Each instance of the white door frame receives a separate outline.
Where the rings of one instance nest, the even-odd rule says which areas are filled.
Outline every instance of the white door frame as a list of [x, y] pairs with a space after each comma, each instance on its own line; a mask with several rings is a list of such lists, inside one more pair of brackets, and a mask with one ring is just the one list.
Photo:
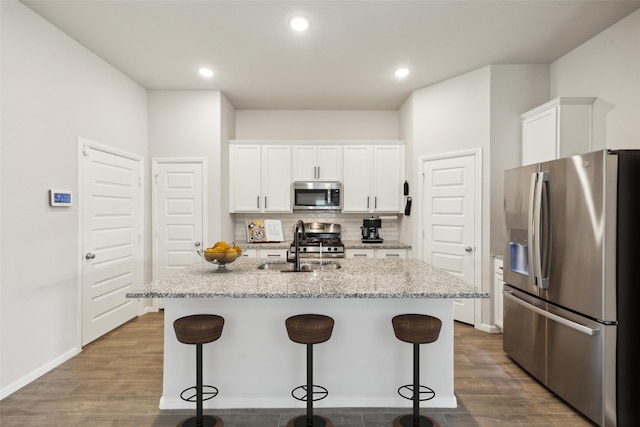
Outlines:
[[[482, 288], [482, 207], [483, 203], [482, 190], [482, 148], [476, 148], [467, 150], [419, 157], [419, 190], [417, 194], [424, 195], [424, 187], [425, 183], [423, 177], [425, 172], [424, 167], [426, 162], [438, 160], [442, 160], [462, 157], [473, 156], [475, 160], [475, 195], [476, 193], [474, 232], [475, 246], [474, 251], [475, 255], [474, 262], [474, 281], [476, 287]], [[425, 228], [423, 207], [424, 201], [417, 203], [419, 227], [418, 234], [418, 250], [420, 259], [424, 259], [424, 250], [423, 237], [426, 231]], [[475, 299], [474, 322], [475, 325], [480, 325], [482, 320], [482, 305], [480, 299]]]
[[[144, 222], [145, 215], [144, 206], [144, 157], [79, 137], [77, 138], [78, 150], [77, 164], [78, 182], [77, 198], [78, 214], [78, 247], [77, 260], [78, 276], [77, 333], [77, 348], [82, 349], [83, 311], [83, 271], [84, 260], [83, 245], [84, 229], [83, 231], [84, 205], [82, 195], [84, 194], [83, 167], [84, 147], [87, 146], [99, 151], [127, 158], [132, 160], [138, 162], [140, 169], [140, 183], [139, 187], [140, 197], [140, 215], [139, 222], [141, 241], [145, 243], [144, 229], [145, 231]], [[144, 281], [144, 243], [140, 247], [140, 257], [142, 276]], [[138, 315], [143, 314], [143, 306], [139, 305]]]

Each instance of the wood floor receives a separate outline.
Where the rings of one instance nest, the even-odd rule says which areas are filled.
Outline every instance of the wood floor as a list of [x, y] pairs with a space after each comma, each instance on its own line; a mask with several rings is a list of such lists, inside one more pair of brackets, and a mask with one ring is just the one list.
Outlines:
[[[85, 347], [83, 352], [0, 402], [0, 426], [5, 427], [40, 425], [47, 426], [173, 426], [196, 411], [160, 411], [158, 406], [162, 388], [163, 312], [148, 314], [132, 321]], [[444, 427], [511, 426], [547, 426], [572, 427], [593, 425], [530, 377], [502, 353], [502, 335], [481, 332], [467, 325], [455, 323], [455, 388], [459, 408], [437, 409], [423, 409], [422, 413], [431, 416]], [[336, 427], [389, 427], [397, 415], [410, 412], [411, 402], [405, 408], [346, 408], [317, 410], [331, 419]], [[225, 410], [214, 412], [223, 419], [225, 427], [284, 427], [291, 416], [300, 414], [299, 410], [288, 409]]]

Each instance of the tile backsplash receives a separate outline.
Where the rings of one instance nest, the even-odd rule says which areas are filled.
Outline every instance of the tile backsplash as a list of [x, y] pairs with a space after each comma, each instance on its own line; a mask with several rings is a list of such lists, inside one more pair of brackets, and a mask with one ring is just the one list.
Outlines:
[[[274, 214], [261, 213], [251, 214], [235, 214], [235, 240], [238, 242], [246, 242], [245, 223], [246, 220], [260, 219], [278, 219], [282, 221], [285, 240], [292, 240], [294, 227], [295, 223], [299, 220], [306, 222], [319, 222], [336, 223], [341, 225], [341, 234], [342, 240], [361, 240], [361, 227], [363, 219], [371, 217], [371, 215], [360, 213], [359, 214], [335, 212], [313, 213], [302, 212], [298, 213]], [[398, 217], [395, 215], [380, 215], [382, 222], [382, 226], [379, 230], [380, 236], [386, 240], [398, 240]]]

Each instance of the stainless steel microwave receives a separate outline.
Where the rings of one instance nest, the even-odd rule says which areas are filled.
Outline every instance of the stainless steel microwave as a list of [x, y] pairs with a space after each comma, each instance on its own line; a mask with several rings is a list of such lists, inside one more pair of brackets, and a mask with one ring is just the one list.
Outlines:
[[293, 210], [342, 210], [342, 184], [338, 182], [318, 181], [310, 181], [308, 182], [294, 182], [292, 186], [292, 198]]

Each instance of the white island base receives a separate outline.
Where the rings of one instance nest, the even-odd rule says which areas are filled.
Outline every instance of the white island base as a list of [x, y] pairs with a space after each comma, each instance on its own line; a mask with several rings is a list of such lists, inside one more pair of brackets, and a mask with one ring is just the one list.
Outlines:
[[182, 344], [177, 341], [173, 328], [173, 321], [180, 317], [193, 314], [218, 314], [226, 319], [221, 339], [203, 346], [204, 364], [204, 384], [216, 386], [219, 390], [218, 396], [203, 403], [205, 408], [302, 408], [306, 404], [291, 397], [291, 389], [306, 383], [306, 346], [290, 341], [285, 328], [285, 318], [297, 314], [316, 313], [334, 317], [335, 324], [331, 340], [314, 346], [314, 383], [328, 388], [328, 397], [314, 403], [315, 407], [410, 407], [412, 403], [396, 394], [399, 386], [412, 383], [413, 345], [396, 339], [391, 324], [392, 317], [399, 314], [416, 313], [432, 315], [442, 320], [441, 334], [436, 342], [420, 346], [420, 382], [436, 391], [433, 400], [421, 402], [422, 407], [452, 408], [457, 406], [454, 387], [453, 322], [453, 298], [401, 298], [166, 298], [165, 303], [163, 396], [160, 400], [160, 409], [192, 409], [195, 404], [182, 401], [179, 394], [184, 389], [195, 385], [195, 346]]

